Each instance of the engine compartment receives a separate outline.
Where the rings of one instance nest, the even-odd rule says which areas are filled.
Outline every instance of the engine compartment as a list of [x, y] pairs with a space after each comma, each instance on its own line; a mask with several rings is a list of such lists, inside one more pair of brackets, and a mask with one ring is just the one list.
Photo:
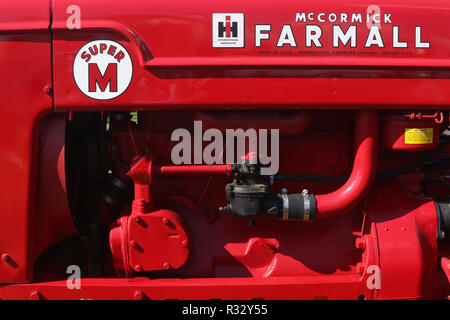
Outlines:
[[[55, 270], [49, 271], [49, 266], [72, 264], [80, 265], [86, 277], [204, 280], [223, 279], [296, 279], [315, 288], [312, 294], [303, 292], [301, 298], [308, 298], [341, 296], [346, 285], [357, 286], [357, 290], [349, 289], [349, 298], [371, 299], [416, 294], [416, 298], [444, 297], [446, 293], [445, 277], [437, 262], [448, 251], [448, 211], [438, 211], [436, 206], [448, 204], [448, 130], [448, 117], [445, 113], [440, 124], [440, 115], [418, 119], [403, 111], [379, 113], [375, 111], [223, 111], [147, 112], [72, 113], [55, 121], [66, 123], [65, 140], [65, 168], [68, 202], [79, 236], [48, 249], [36, 262], [37, 281], [57, 281]], [[229, 118], [237, 119], [236, 126], [227, 129], [238, 129], [240, 119], [251, 119], [243, 130], [283, 127], [282, 119], [288, 119], [287, 124], [301, 128], [283, 128], [279, 135], [279, 171], [272, 175], [261, 175], [258, 160], [250, 163], [247, 149], [244, 157], [232, 164], [226, 164], [226, 154], [221, 154], [224, 160], [214, 164], [194, 164], [194, 151], [191, 155], [191, 163], [174, 165], [171, 156], [179, 140], [173, 134], [179, 127], [188, 130], [193, 147], [195, 140], [195, 121], [201, 121], [203, 134], [211, 127], [224, 132], [233, 122]], [[370, 168], [374, 168], [363, 191], [339, 210], [306, 219], [302, 216], [283, 215], [283, 195], [303, 197], [306, 189], [319, 205], [327, 195], [338, 208], [339, 191], [347, 184], [353, 185], [346, 193], [354, 193], [362, 178], [352, 179], [358, 160], [364, 167], [370, 160], [360, 156], [370, 149], [375, 150]], [[395, 150], [391, 135], [380, 133], [391, 128], [393, 121], [412, 127], [432, 128], [434, 145], [406, 144], [401, 147], [410, 149]], [[401, 278], [419, 285], [398, 286], [398, 269], [383, 271], [383, 290], [369, 290], [365, 284], [372, 275], [371, 267], [381, 265], [408, 265], [408, 271]], [[363, 136], [369, 122], [376, 130], [374, 143], [364, 149], [356, 136]], [[276, 200], [281, 206], [275, 214], [260, 204], [262, 194]], [[61, 254], [69, 248], [72, 254], [61, 260]], [[326, 279], [328, 286], [326, 292], [318, 285]], [[205, 150], [212, 141], [204, 141], [201, 150]], [[437, 265], [422, 264], [424, 257]], [[297, 204], [290, 198], [290, 204], [300, 211]], [[230, 201], [236, 208], [225, 210]], [[358, 125], [368, 114], [365, 126]], [[222, 152], [228, 151], [223, 138]], [[330, 292], [330, 281], [337, 287]], [[241, 203], [233, 202], [234, 197], [240, 198]], [[250, 145], [251, 137], [247, 136], [246, 145]], [[74, 227], [67, 222], [66, 230]]]

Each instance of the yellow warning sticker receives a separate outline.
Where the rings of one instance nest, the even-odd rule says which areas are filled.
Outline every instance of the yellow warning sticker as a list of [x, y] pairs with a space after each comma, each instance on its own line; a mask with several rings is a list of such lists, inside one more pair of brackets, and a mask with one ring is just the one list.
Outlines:
[[405, 144], [432, 144], [433, 142], [433, 128], [405, 128]]

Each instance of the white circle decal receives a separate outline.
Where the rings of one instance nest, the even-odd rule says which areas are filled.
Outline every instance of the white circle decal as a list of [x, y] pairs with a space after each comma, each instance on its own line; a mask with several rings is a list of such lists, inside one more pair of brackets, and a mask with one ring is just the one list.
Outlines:
[[128, 87], [131, 81], [133, 73], [133, 67], [130, 55], [122, 45], [114, 41], [108, 40], [95, 40], [84, 45], [78, 52], [75, 57], [73, 65], [73, 74], [75, 82], [80, 90], [86, 95], [91, 98], [101, 100], [107, 100], [115, 98], [122, 94]]

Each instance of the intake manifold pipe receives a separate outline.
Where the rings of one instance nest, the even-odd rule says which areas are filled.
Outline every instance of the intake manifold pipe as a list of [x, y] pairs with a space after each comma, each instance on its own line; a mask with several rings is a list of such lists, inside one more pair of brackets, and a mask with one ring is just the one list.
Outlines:
[[375, 177], [377, 167], [377, 163], [379, 139], [379, 112], [370, 110], [358, 111], [356, 118], [355, 141], [355, 154], [353, 167], [351, 175], [344, 185], [332, 193], [321, 195], [308, 194], [305, 190], [302, 194], [279, 194], [283, 201], [283, 219], [299, 219], [307, 221], [315, 218], [319, 219], [335, 217], [349, 211], [358, 205], [366, 195], [370, 188]]

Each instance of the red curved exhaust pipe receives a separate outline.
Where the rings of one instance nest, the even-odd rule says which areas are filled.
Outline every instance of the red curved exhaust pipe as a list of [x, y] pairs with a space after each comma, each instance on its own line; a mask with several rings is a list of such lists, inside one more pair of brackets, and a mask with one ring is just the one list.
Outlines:
[[332, 193], [321, 195], [316, 195], [317, 203], [317, 210], [315, 216], [317, 219], [334, 217], [349, 211], [359, 204], [366, 195], [372, 184], [376, 173], [379, 141], [379, 112], [370, 110], [358, 111], [356, 120], [355, 141], [356, 150], [353, 167], [351, 175], [345, 184], [340, 188]]

